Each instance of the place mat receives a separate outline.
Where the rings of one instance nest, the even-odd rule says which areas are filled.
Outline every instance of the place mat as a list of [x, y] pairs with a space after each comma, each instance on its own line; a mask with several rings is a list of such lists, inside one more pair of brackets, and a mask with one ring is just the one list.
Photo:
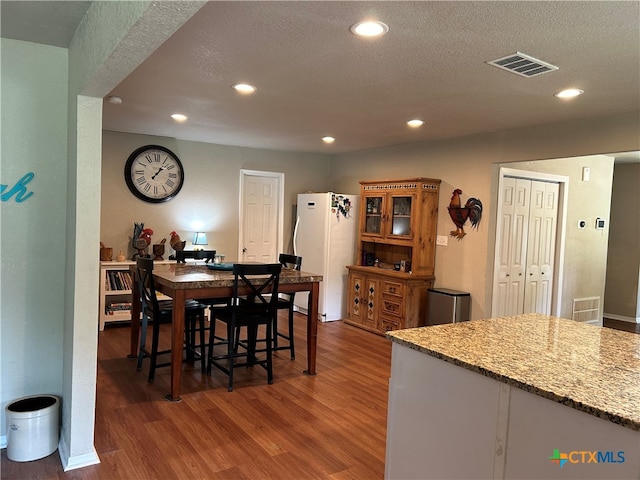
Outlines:
[[235, 264], [231, 263], [227, 262], [228, 263], [222, 263], [214, 264], [216, 263], [211, 264], [207, 264], [207, 268], [211, 269], [212, 270], [223, 270], [228, 271], [233, 270], [233, 265]]

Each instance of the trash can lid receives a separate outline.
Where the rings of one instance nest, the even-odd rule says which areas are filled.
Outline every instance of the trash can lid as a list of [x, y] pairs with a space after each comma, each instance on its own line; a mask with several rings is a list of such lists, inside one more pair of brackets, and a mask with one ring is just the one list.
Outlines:
[[427, 291], [432, 292], [439, 293], [448, 295], [453, 296], [470, 296], [470, 292], [464, 292], [451, 289], [443, 288], [431, 288]]

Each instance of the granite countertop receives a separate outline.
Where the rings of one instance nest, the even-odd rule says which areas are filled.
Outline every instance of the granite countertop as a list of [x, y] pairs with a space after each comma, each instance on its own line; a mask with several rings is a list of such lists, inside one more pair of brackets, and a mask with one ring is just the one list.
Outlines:
[[581, 323], [575, 321], [539, 314], [526, 314], [516, 316], [432, 326], [387, 332], [387, 338], [429, 355], [554, 401], [640, 432], [640, 335]]

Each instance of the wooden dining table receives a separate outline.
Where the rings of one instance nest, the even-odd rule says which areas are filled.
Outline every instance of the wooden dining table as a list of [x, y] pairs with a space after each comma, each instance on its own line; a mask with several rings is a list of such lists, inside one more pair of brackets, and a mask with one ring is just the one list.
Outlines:
[[[232, 271], [214, 270], [207, 265], [179, 264], [155, 264], [153, 274], [156, 290], [172, 298], [173, 310], [171, 333], [171, 382], [170, 393], [165, 397], [171, 401], [181, 401], [180, 394], [185, 316], [185, 301], [189, 299], [218, 298], [227, 298], [232, 296], [234, 277]], [[280, 275], [278, 292], [283, 293], [309, 292], [307, 323], [307, 368], [303, 373], [310, 375], [316, 375], [316, 359], [319, 283], [323, 276], [312, 273], [290, 269], [283, 269]], [[139, 349], [140, 317], [141, 306], [139, 289], [137, 284], [136, 265], [131, 265], [130, 270], [133, 278], [130, 356], [137, 357]]]

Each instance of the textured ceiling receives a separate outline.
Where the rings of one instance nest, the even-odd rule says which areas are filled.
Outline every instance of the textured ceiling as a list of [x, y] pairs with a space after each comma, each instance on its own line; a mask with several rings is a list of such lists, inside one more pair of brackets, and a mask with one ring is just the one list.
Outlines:
[[[640, 111], [640, 2], [270, 2], [261, 2], [209, 2], [111, 92], [124, 100], [121, 105], [104, 104], [104, 129], [165, 136], [212, 143], [292, 151], [334, 153], [471, 135]], [[520, 77], [484, 63], [519, 51], [560, 67], [558, 71], [531, 78]], [[376, 18], [389, 24], [389, 34], [379, 39], [360, 39], [349, 33], [349, 25], [365, 18]], [[552, 95], [567, 86], [583, 89], [586, 94], [571, 101], [560, 101]], [[236, 82], [251, 82], [259, 88], [253, 96], [239, 96], [229, 87]], [[76, 4], [75, 13], [85, 8], [87, 2], [2, 2], [2, 33], [5, 37], [5, 3]], [[415, 117], [425, 120], [423, 128], [409, 129], [404, 122]], [[177, 124], [168, 116], [177, 111], [190, 117], [185, 124]], [[326, 134], [336, 137], [336, 143], [326, 146], [319, 139]]]

